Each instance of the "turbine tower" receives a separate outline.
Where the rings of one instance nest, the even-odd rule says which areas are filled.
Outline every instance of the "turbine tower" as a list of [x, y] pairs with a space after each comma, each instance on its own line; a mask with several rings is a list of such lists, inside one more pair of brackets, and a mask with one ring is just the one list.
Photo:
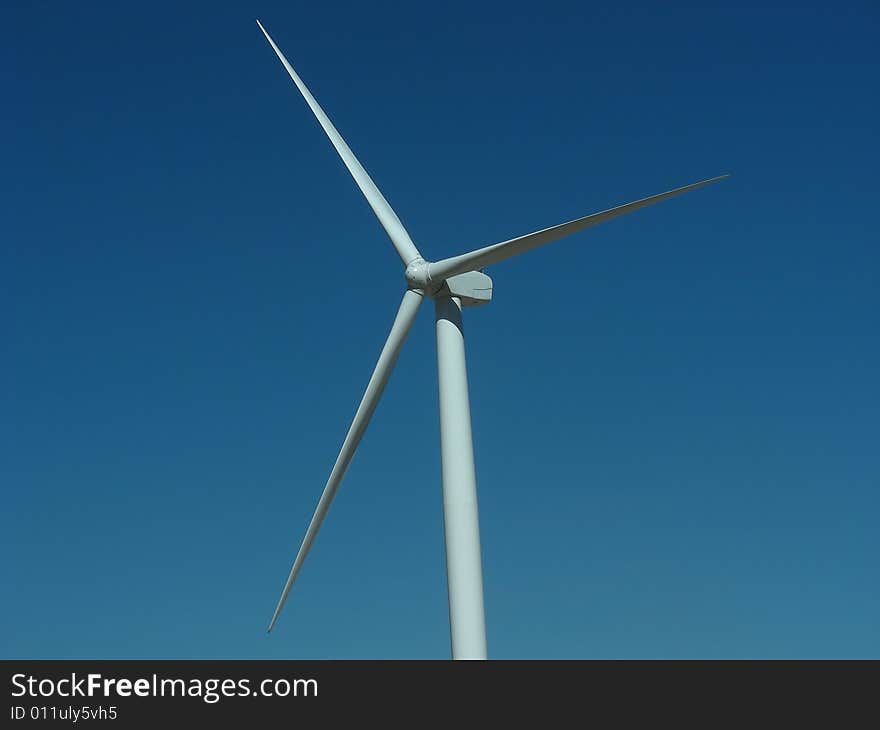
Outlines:
[[481, 269], [590, 227], [718, 181], [728, 175], [712, 178], [436, 262], [425, 260], [389, 204], [259, 20], [258, 25], [357, 184], [390, 239], [403, 264], [406, 287], [400, 307], [304, 537], [268, 628], [273, 628], [373, 414], [423, 299], [433, 299], [435, 307], [438, 370], [443, 506], [451, 646], [453, 659], [483, 659], [487, 658], [477, 498], [461, 309], [488, 303], [492, 295], [492, 280]]

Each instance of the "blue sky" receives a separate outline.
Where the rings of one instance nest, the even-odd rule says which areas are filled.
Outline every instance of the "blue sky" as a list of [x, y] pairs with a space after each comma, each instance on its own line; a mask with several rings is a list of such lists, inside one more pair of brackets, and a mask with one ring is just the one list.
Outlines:
[[880, 500], [878, 290], [878, 11], [872, 3], [704, 8], [573, 3], [297, 3], [7, 3], [0, 31], [2, 170], [0, 429], [3, 657], [204, 658], [444, 657], [448, 655], [433, 320], [424, 306], [381, 404], [274, 634], [264, 633], [290, 564], [398, 304], [404, 279], [392, 247], [254, 23], [259, 16], [380, 186], [426, 257], [440, 258], [725, 172], [731, 179], [493, 267], [494, 302], [465, 316], [482, 531], [489, 648], [493, 657], [880, 657]]

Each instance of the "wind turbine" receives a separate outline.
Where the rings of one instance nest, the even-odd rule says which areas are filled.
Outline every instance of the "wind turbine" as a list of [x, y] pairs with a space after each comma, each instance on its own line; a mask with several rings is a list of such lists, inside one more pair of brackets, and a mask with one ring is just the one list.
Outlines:
[[489, 303], [492, 295], [492, 280], [482, 269], [574, 233], [726, 178], [726, 175], [708, 179], [433, 263], [423, 258], [398, 217], [260, 21], [256, 22], [357, 184], [390, 239], [403, 264], [406, 287], [400, 307], [304, 537], [268, 628], [270, 632], [275, 624], [378, 403], [423, 299], [433, 299], [435, 307], [438, 366], [442, 483], [448, 595], [452, 655], [454, 659], [486, 659], [486, 642], [477, 499], [461, 308]]

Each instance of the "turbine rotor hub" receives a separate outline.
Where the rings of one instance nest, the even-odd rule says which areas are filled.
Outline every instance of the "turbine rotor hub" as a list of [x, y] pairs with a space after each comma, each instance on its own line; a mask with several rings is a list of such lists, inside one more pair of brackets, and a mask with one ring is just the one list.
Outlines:
[[415, 288], [422, 289], [427, 295], [432, 291], [432, 283], [429, 270], [429, 263], [422, 258], [418, 257], [407, 264], [404, 274], [407, 282], [411, 288]]

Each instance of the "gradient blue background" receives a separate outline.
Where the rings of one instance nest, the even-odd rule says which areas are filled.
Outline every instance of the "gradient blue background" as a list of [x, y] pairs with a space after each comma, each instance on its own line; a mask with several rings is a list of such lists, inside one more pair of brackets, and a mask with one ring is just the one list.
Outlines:
[[20, 3], [4, 4], [0, 35], [2, 389], [0, 393], [2, 652], [3, 657], [443, 657], [448, 655], [432, 311], [426, 306], [275, 633], [264, 633], [285, 576], [397, 306], [403, 282], [396, 254], [254, 23], [259, 15], [376, 180], [427, 257], [440, 258], [727, 171], [733, 178], [493, 268], [495, 300], [465, 317], [480, 500], [490, 654], [498, 657], [880, 657], [880, 500], [878, 292], [878, 13], [875, 3], [711, 8], [563, 3], [240, 3]]

